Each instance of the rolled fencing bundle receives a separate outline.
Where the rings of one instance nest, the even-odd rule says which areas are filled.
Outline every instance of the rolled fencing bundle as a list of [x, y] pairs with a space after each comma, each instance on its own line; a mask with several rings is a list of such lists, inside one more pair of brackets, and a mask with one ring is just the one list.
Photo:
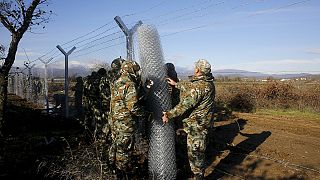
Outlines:
[[149, 111], [153, 112], [153, 117], [150, 123], [150, 139], [148, 157], [149, 178], [154, 179], [176, 179], [175, 144], [175, 135], [173, 122], [169, 122], [168, 124], [164, 125], [162, 121], [162, 112], [171, 109], [171, 99], [169, 94], [168, 85], [165, 79], [166, 73], [164, 65], [164, 59], [160, 41], [159, 35], [155, 27], [150, 25], [142, 25], [137, 29], [138, 37], [139, 55], [142, 73], [142, 79], [145, 83], [147, 79], [153, 81], [153, 85], [148, 94], [147, 106]]

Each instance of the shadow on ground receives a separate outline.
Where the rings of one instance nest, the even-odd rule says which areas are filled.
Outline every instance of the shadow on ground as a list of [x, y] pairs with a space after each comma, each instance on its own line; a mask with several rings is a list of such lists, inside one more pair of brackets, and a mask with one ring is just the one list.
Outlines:
[[55, 156], [64, 152], [66, 148], [66, 144], [61, 138], [81, 133], [81, 128], [75, 120], [65, 118], [61, 116], [47, 116], [44, 110], [31, 103], [26, 100], [14, 95], [9, 95], [8, 97], [7, 120], [3, 130], [5, 135], [2, 141], [0, 165], [0, 179], [52, 179], [43, 175], [47, 172], [40, 172], [38, 168], [39, 164], [43, 158]]

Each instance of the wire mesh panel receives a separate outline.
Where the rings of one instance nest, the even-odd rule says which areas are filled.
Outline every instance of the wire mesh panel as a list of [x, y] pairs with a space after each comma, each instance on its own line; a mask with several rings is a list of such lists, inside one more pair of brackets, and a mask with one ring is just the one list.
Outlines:
[[148, 98], [148, 106], [150, 111], [153, 112], [153, 117], [151, 121], [149, 153], [148, 152], [149, 160], [149, 174], [151, 179], [176, 179], [175, 146], [175, 139], [174, 126], [172, 122], [165, 125], [162, 122], [162, 112], [171, 109], [171, 100], [168, 89], [168, 85], [165, 79], [165, 75], [164, 60], [159, 35], [155, 27], [148, 25], [143, 25], [138, 28], [138, 37], [139, 53], [142, 72], [142, 79], [144, 83], [148, 79], [152, 80], [154, 84], [149, 93]]

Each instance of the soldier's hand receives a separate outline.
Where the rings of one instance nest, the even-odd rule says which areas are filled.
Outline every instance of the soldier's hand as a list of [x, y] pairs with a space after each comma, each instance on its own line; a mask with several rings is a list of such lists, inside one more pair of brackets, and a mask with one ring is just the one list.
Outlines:
[[163, 114], [162, 119], [164, 124], [168, 123], [169, 119], [166, 114], [166, 112], [163, 112]]
[[166, 79], [168, 83], [169, 84], [175, 86], [177, 83], [173, 80], [170, 78], [166, 78]]

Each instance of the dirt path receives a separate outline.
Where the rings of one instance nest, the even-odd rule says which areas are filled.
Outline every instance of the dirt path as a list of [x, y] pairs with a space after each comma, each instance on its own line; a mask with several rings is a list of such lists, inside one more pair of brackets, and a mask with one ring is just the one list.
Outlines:
[[[216, 130], [212, 136], [214, 139], [208, 149], [213, 156], [209, 161], [211, 165], [207, 168], [206, 173], [207, 179], [298, 179], [320, 179], [320, 120], [314, 119], [305, 119], [289, 116], [278, 116], [276, 117], [269, 115], [246, 113], [236, 113], [238, 123], [234, 120], [219, 122], [215, 123]], [[242, 129], [239, 134], [239, 126]]]

